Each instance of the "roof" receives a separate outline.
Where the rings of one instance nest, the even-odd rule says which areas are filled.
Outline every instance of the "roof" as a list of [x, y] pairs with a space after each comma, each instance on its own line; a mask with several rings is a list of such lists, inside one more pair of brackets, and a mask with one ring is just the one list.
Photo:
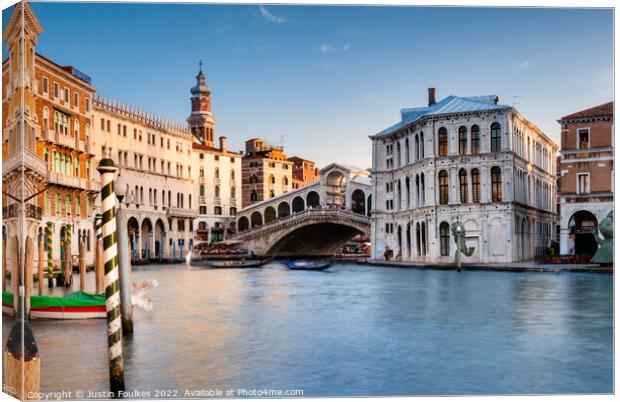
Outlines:
[[356, 175], [352, 180], [353, 183], [356, 183], [368, 186], [371, 186], [372, 182], [371, 183], [371, 178], [368, 176], [360, 175]]
[[440, 115], [455, 113], [462, 113], [482, 111], [488, 111], [509, 109], [511, 106], [498, 104], [497, 105], [498, 97], [494, 95], [464, 97], [460, 97], [451, 95], [432, 105], [427, 107], [407, 108], [401, 110], [401, 121], [390, 127], [376, 134], [377, 137], [383, 137], [391, 134], [410, 124], [420, 120], [426, 117]]
[[588, 118], [607, 116], [613, 116], [614, 108], [614, 101], [603, 104], [587, 109], [576, 112], [566, 116], [562, 117], [561, 120], [570, 120]]

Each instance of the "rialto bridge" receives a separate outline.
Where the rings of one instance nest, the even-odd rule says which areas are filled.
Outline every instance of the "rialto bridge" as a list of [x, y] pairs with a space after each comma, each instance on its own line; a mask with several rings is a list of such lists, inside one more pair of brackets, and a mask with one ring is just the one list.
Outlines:
[[243, 241], [246, 247], [258, 255], [264, 255], [288, 257], [293, 256], [327, 256], [335, 254], [344, 243], [360, 233], [370, 234], [370, 216], [372, 205], [370, 176], [368, 171], [353, 167], [333, 163], [319, 171], [320, 180], [311, 184], [270, 199], [256, 203], [239, 211], [237, 215], [237, 234], [234, 239]]

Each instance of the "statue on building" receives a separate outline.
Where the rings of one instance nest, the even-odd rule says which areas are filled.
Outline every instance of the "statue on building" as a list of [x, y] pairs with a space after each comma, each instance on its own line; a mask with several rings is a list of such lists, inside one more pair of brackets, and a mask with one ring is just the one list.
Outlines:
[[591, 261], [598, 264], [609, 264], [613, 263], [613, 233], [614, 229], [613, 220], [613, 211], [611, 211], [601, 222], [599, 226], [599, 230], [603, 237], [602, 239], [597, 232], [593, 228], [593, 234], [595, 239], [599, 245], [599, 248], [593, 257]]
[[473, 255], [475, 248], [473, 247], [467, 247], [465, 239], [465, 229], [462, 223], [457, 221], [451, 224], [451, 230], [454, 240], [454, 241], [457, 246], [455, 253], [454, 262], [457, 266], [457, 270], [460, 271], [461, 269], [461, 253], [468, 257]]

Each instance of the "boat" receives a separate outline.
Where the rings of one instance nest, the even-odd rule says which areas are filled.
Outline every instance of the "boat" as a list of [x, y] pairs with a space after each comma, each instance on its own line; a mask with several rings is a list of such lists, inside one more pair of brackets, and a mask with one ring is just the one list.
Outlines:
[[195, 266], [204, 267], [216, 269], [217, 268], [257, 268], [262, 266], [266, 264], [271, 261], [271, 258], [264, 258], [266, 259], [236, 260], [225, 260], [211, 261], [203, 259], [204, 260], [192, 260], [190, 265]]
[[[35, 319], [77, 319], [100, 318], [106, 318], [106, 295], [97, 295], [79, 291], [62, 297], [46, 296], [40, 296], [34, 295], [30, 297], [30, 318]], [[13, 303], [14, 297], [12, 293], [4, 291], [2, 293], [2, 307], [3, 313], [14, 314]]]
[[292, 270], [301, 270], [318, 271], [322, 271], [330, 267], [330, 263], [326, 261], [290, 261], [285, 263], [288, 268]]

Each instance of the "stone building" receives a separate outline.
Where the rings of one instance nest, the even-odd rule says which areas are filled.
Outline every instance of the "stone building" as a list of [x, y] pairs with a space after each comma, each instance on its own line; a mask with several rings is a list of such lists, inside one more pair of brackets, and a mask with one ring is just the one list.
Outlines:
[[[91, 145], [95, 155], [95, 166], [107, 151], [119, 168], [119, 173], [126, 187], [126, 194], [121, 206], [127, 226], [132, 261], [138, 261], [182, 258], [192, 246], [193, 232], [193, 221], [196, 216], [197, 205], [192, 178], [193, 137], [185, 125], [177, 124], [118, 102], [96, 97], [93, 102], [93, 112], [94, 134]], [[95, 171], [97, 180], [100, 174]]]
[[613, 121], [614, 103], [610, 102], [564, 116], [558, 121], [561, 126], [561, 156], [559, 169], [560, 221], [560, 254], [579, 255], [593, 255], [598, 248], [593, 232], [597, 230], [599, 222], [613, 210], [614, 176], [613, 160], [614, 156]]
[[[3, 40], [7, 43], [9, 56], [3, 63], [2, 73], [3, 95], [3, 161], [4, 173], [3, 186], [9, 185], [8, 175], [10, 168], [7, 158], [16, 150], [26, 148], [26, 162], [31, 163], [38, 175], [42, 175], [40, 181], [31, 183], [31, 215], [37, 219], [37, 237], [41, 239], [49, 222], [52, 227], [52, 251], [54, 264], [58, 266], [65, 253], [65, 241], [71, 240], [71, 255], [78, 255], [78, 243], [85, 240], [87, 247], [87, 264], [92, 264], [94, 247], [93, 212], [92, 208], [98, 187], [94, 179], [95, 167], [90, 143], [91, 137], [91, 107], [92, 97], [95, 92], [89, 77], [71, 66], [62, 66], [36, 52], [37, 38], [43, 30], [28, 2], [16, 4], [12, 17], [3, 34]], [[21, 142], [20, 113], [11, 102], [13, 95], [20, 94], [23, 89], [25, 103], [24, 108], [26, 125], [25, 142]], [[24, 80], [21, 79], [21, 53], [17, 45], [22, 29], [20, 14], [23, 6], [25, 17], [25, 29]], [[3, 195], [3, 206], [9, 206], [4, 215], [5, 219], [11, 216], [10, 203]]]
[[230, 151], [227, 146], [227, 137], [219, 136], [219, 148], [214, 144], [215, 132], [215, 120], [211, 111], [211, 89], [205, 84], [205, 76], [200, 67], [195, 86], [191, 88], [191, 113], [187, 120], [191, 132], [194, 138], [192, 146], [192, 157], [194, 192], [197, 196], [197, 208], [198, 214], [194, 226], [196, 242], [203, 241], [209, 241], [214, 242], [223, 240], [235, 232], [235, 222], [234, 217], [241, 204], [242, 185], [241, 181], [242, 165], [242, 153]]
[[449, 96], [436, 103], [435, 89], [430, 88], [428, 106], [401, 110], [400, 122], [370, 137], [373, 144], [373, 193], [372, 252], [375, 259], [383, 258], [386, 249], [404, 261], [424, 263], [452, 263], [456, 247], [450, 231], [451, 224], [459, 220], [466, 228], [468, 246], [476, 248], [472, 257], [463, 257], [463, 262], [500, 263], [527, 260], [543, 252], [551, 239], [557, 218], [555, 211], [555, 156], [558, 146], [513, 107], [499, 104], [496, 96], [459, 97]]
[[292, 164], [289, 160], [282, 147], [273, 146], [261, 139], [255, 138], [246, 141], [242, 164], [243, 206], [244, 208], [254, 203], [269, 199], [287, 192], [292, 188]]
[[306, 185], [311, 184], [319, 180], [318, 168], [316, 168], [315, 163], [310, 161], [296, 156], [288, 158], [288, 161], [292, 163], [292, 185], [293, 189], [296, 189]]

